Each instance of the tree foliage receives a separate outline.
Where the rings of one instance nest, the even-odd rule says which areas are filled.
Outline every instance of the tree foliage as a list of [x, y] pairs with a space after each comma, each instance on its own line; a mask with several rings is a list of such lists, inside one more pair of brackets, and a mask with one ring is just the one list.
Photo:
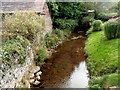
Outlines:
[[[56, 20], [58, 19], [62, 20], [60, 21], [65, 21], [60, 19], [65, 19], [66, 22], [66, 20], [69, 21], [74, 20], [78, 21], [79, 25], [82, 26], [81, 23], [81, 22], [83, 19], [83, 17], [90, 15], [88, 13], [88, 9], [90, 9], [89, 4], [90, 3], [82, 2], [49, 2], [48, 4], [51, 14], [53, 22], [54, 28], [58, 28], [56, 25]], [[69, 23], [73, 23], [73, 25], [71, 26], [75, 27], [73, 22], [69, 22]], [[62, 22], [59, 24], [61, 25]], [[69, 19], [71, 20], [68, 20]]]
[[84, 15], [82, 14], [85, 14], [86, 10], [85, 4], [83, 1], [82, 3], [78, 2], [61, 2], [63, 3], [59, 2], [49, 2], [48, 5], [51, 12], [52, 17], [55, 18], [65, 18], [69, 19], [70, 18], [74, 19], [79, 18]]

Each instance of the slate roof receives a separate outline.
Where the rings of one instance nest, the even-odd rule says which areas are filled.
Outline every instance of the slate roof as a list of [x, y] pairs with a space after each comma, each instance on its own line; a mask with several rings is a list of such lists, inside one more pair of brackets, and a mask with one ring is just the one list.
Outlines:
[[44, 6], [45, 0], [0, 0], [0, 10], [1, 8], [0, 13], [12, 13], [20, 11], [25, 11], [28, 10], [26, 11], [38, 12], [42, 12]]

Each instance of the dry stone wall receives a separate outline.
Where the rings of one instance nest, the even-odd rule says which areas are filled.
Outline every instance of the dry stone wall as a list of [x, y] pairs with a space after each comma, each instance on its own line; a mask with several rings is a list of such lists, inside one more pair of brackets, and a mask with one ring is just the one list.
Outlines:
[[[0, 88], [15, 88], [20, 81], [21, 81], [23, 77], [29, 70], [29, 69], [33, 63], [34, 61], [34, 56], [33, 51], [31, 47], [29, 47], [26, 49], [27, 53], [29, 53], [26, 59], [24, 64], [20, 65], [18, 65], [10, 67], [8, 65], [8, 67], [0, 62]], [[39, 11], [42, 11], [39, 13], [44, 13], [43, 16], [45, 17], [46, 21], [46, 27], [44, 31], [42, 33], [41, 31], [41, 36], [45, 37], [44, 36], [48, 33], [51, 33], [52, 31], [52, 23], [51, 16], [50, 16], [48, 7], [46, 3], [44, 1], [44, 3], [42, 2], [41, 8], [43, 8]], [[4, 77], [3, 78], [3, 73], [5, 73]], [[5, 67], [6, 71], [4, 70]], [[13, 9], [12, 9], [13, 11], [15, 10]], [[39, 0], [34, 0], [37, 1]], [[3, 69], [1, 69], [2, 67]], [[29, 85], [28, 87], [30, 87]]]
[[[5, 67], [7, 66], [3, 64], [0, 66], [4, 69], [2, 70], [0, 70], [0, 76], [1, 74], [0, 79], [0, 87], [3, 88], [12, 88], [16, 87], [17, 83], [21, 81], [23, 76], [24, 76], [24, 74], [28, 71], [30, 66], [32, 65], [34, 57], [32, 51], [33, 50], [29, 47], [25, 50], [29, 53], [29, 57], [28, 55], [27, 57], [24, 64], [20, 65], [22, 64], [10, 67]], [[4, 75], [5, 73], [4, 77], [2, 76], [4, 72]]]

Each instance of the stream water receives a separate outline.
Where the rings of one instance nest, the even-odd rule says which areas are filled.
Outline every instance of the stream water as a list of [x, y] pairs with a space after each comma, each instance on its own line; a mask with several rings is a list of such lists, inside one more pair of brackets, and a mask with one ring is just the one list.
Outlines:
[[88, 85], [89, 78], [88, 77], [88, 71], [86, 65], [85, 59], [86, 61], [86, 59], [84, 51], [86, 36], [85, 37], [85, 32], [81, 31], [78, 33], [72, 33], [69, 39], [65, 41], [56, 48], [56, 52], [52, 54], [51, 58], [49, 60], [45, 61], [45, 63], [41, 68], [42, 73], [41, 80], [41, 85], [38, 87], [51, 88], [86, 88]]
[[67, 78], [69, 79], [65, 81], [65, 83], [60, 87], [65, 88], [87, 88], [89, 79], [88, 76], [88, 72], [85, 61], [81, 61], [83, 62], [79, 62], [81, 63], [77, 66], [75, 66], [75, 70], [71, 73], [70, 78]]

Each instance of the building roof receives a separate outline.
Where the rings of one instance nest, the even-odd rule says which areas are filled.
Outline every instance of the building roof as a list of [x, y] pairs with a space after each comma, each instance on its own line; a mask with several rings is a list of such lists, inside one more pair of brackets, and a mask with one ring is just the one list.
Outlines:
[[13, 13], [21, 11], [23, 12], [26, 11], [38, 12], [42, 12], [44, 6], [45, 0], [1, 0], [0, 3], [0, 10], [1, 8], [0, 13]]

